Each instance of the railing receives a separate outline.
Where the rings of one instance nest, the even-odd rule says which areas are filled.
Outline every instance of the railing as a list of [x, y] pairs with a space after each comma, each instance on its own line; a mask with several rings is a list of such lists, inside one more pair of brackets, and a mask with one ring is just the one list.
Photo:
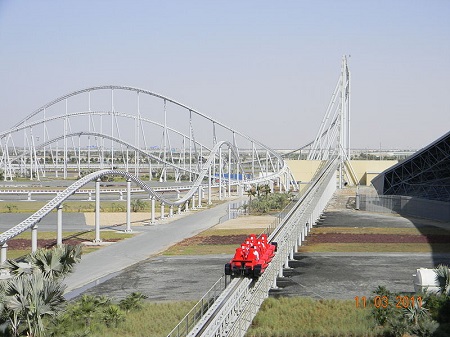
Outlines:
[[[271, 226], [264, 231], [269, 234], [269, 240], [278, 242], [278, 251], [261, 277], [255, 283], [247, 278], [245, 282], [231, 292], [227, 288], [227, 293], [221, 295], [205, 315], [205, 319], [199, 319], [189, 335], [181, 334], [177, 335], [171, 334], [167, 337], [228, 336], [243, 337], [271, 288], [276, 286], [276, 280], [278, 276], [283, 276], [283, 267], [288, 267], [289, 258], [293, 258], [293, 253], [305, 238], [315, 222], [319, 218], [328, 202], [336, 189], [336, 170], [338, 166], [338, 160], [330, 160], [324, 165], [322, 170], [316, 175], [314, 181], [305, 193], [299, 197], [298, 201], [290, 205], [283, 210]], [[247, 287], [245, 292], [241, 287]]]
[[186, 337], [193, 328], [200, 320], [209, 309], [215, 302], [221, 293], [225, 290], [229, 283], [227, 281], [229, 278], [224, 274], [208, 291], [200, 300], [188, 313], [173, 330], [169, 333], [168, 337]]

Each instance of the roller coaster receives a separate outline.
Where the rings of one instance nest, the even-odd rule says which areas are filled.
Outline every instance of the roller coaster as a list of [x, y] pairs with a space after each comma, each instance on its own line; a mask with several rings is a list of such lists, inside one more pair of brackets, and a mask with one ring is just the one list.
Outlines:
[[[241, 196], [246, 189], [259, 184], [268, 184], [273, 191], [276, 185], [280, 192], [298, 190], [298, 186], [283, 157], [271, 148], [214, 119], [172, 99], [150, 91], [126, 86], [105, 85], [87, 88], [64, 95], [41, 106], [12, 127], [0, 133], [0, 170], [5, 181], [13, 181], [18, 178], [36, 181], [55, 179], [75, 180], [70, 186], [63, 190], [33, 215], [0, 235], [1, 254], [0, 263], [6, 261], [7, 242], [24, 231], [32, 229], [32, 251], [37, 248], [37, 223], [55, 208], [58, 212], [57, 243], [62, 243], [61, 204], [91, 182], [95, 182], [96, 218], [96, 241], [100, 241], [99, 212], [100, 180], [106, 176], [119, 176], [127, 181], [127, 231], [129, 227], [131, 183], [137, 184], [138, 190], [149, 194], [152, 204], [152, 215], [155, 201], [160, 201], [162, 217], [165, 206], [169, 207], [169, 217], [176, 207], [179, 212], [205, 200], [210, 203], [214, 189], [220, 199], [231, 195], [234, 189]], [[206, 296], [168, 336], [243, 336], [270, 288], [276, 286], [276, 278], [283, 275], [283, 270], [325, 207], [337, 186], [341, 186], [345, 174], [352, 175], [345, 163], [349, 157], [350, 101], [350, 73], [344, 56], [339, 80], [316, 138], [309, 146], [309, 159], [322, 160], [322, 165], [307, 190], [301, 194], [279, 222], [264, 233], [270, 242], [277, 241], [277, 251], [258, 278], [235, 278], [228, 283], [225, 276], [214, 285], [222, 290], [219, 296]], [[169, 198], [149, 185], [150, 180], [162, 182], [187, 182], [190, 186], [181, 197], [178, 192], [176, 198]]]

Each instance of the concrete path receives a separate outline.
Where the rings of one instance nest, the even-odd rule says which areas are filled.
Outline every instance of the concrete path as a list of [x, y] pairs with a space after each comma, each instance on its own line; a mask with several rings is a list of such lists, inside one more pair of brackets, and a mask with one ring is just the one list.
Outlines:
[[82, 288], [90, 283], [99, 283], [99, 279], [111, 277], [121, 270], [160, 252], [172, 245], [184, 239], [192, 236], [219, 223], [219, 219], [223, 216], [227, 214], [228, 204], [237, 200], [233, 200], [209, 209], [190, 211], [190, 215], [182, 217], [167, 223], [162, 222], [154, 225], [135, 227], [134, 230], [141, 232], [132, 238], [115, 243], [88, 254], [82, 257], [82, 261], [76, 266], [75, 271], [66, 278], [65, 281], [67, 288], [66, 292], [77, 292], [73, 290]]

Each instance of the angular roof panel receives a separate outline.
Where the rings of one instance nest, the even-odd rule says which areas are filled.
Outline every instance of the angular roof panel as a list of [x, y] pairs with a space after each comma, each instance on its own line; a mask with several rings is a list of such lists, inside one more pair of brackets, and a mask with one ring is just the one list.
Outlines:
[[429, 145], [418, 151], [408, 158], [386, 170], [372, 180], [372, 184], [376, 189], [379, 195], [403, 195], [416, 197], [433, 200], [437, 200], [450, 202], [450, 132], [444, 135]]

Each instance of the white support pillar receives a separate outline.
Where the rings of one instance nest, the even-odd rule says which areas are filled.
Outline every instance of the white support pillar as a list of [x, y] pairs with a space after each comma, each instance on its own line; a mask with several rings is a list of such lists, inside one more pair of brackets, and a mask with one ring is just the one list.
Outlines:
[[189, 201], [188, 199], [185, 203], [185, 211], [186, 213], [189, 209]]
[[161, 213], [160, 218], [161, 220], [165, 218], [165, 213], [164, 206], [165, 206], [163, 202], [161, 202], [161, 208], [160, 206]]
[[3, 266], [7, 259], [7, 250], [8, 246], [7, 242], [4, 242], [1, 247], [0, 256], [0, 266]]
[[126, 205], [127, 203], [126, 216], [126, 227], [125, 232], [132, 232], [131, 225], [131, 180], [129, 179], [127, 179], [127, 198]]
[[289, 254], [286, 255], [286, 258], [284, 266], [286, 269], [290, 269], [289, 264], [290, 251]]
[[277, 282], [277, 273], [274, 273], [273, 283], [272, 285], [272, 289], [278, 289]]
[[193, 194], [191, 200], [192, 201], [191, 204], [191, 209], [195, 209], [196, 208], [195, 199], [195, 194]]
[[294, 260], [294, 252], [296, 249], [297, 245], [295, 244], [293, 248], [291, 250], [290, 249], [289, 260], [293, 261], [291, 260]]
[[169, 217], [173, 217], [173, 205], [170, 205], [169, 208]]
[[94, 242], [97, 243], [101, 242], [100, 233], [100, 179], [99, 177], [96, 181], [95, 186], [95, 237]]
[[222, 165], [222, 149], [220, 146], [219, 151], [219, 200], [222, 200], [222, 178], [223, 174]]
[[38, 227], [39, 226], [35, 225], [31, 228], [31, 233], [32, 249], [32, 253], [36, 252], [37, 250], [38, 233], [37, 232]]
[[177, 214], [181, 214], [182, 205], [180, 203], [178, 206]]
[[57, 246], [62, 246], [62, 214], [63, 208], [62, 204], [60, 204], [56, 207], [57, 211]]
[[231, 148], [229, 148], [228, 151], [228, 195], [226, 196], [231, 197]]
[[212, 201], [211, 198], [212, 189], [211, 185], [212, 185], [211, 179], [212, 181], [211, 174], [211, 167], [209, 167], [208, 170], [208, 176], [209, 174], [208, 181], [208, 205], [211, 205]]
[[199, 186], [198, 189], [198, 208], [201, 208], [202, 206], [202, 186]]
[[283, 263], [280, 263], [280, 266], [278, 276], [280, 277], [284, 277], [283, 272]]
[[150, 223], [153, 224], [155, 223], [155, 197], [151, 197], [151, 219]]

